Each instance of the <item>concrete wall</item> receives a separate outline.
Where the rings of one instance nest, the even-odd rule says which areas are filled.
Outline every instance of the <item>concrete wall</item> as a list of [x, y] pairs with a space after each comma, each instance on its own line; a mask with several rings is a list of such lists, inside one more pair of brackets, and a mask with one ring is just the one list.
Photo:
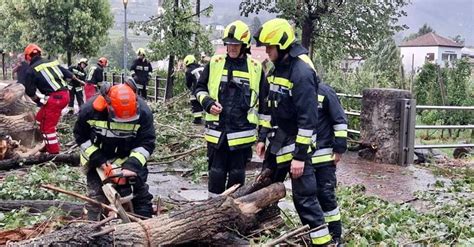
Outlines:
[[438, 59], [439, 51], [438, 47], [437, 46], [433, 46], [431, 47], [400, 47], [400, 52], [402, 57], [402, 61], [405, 73], [406, 74], [417, 73], [418, 69], [422, 67], [425, 62], [425, 58], [428, 53], [434, 53], [434, 60]]
[[426, 47], [400, 47], [401, 56], [405, 74], [417, 73], [419, 68], [420, 68], [424, 65], [426, 57], [428, 53], [434, 53], [434, 62], [441, 66], [445, 66], [445, 61], [442, 60], [442, 54], [444, 53], [451, 54], [455, 54], [457, 59], [461, 58], [461, 48], [451, 47], [428, 46]]
[[[437, 61], [436, 61], [438, 65], [445, 66], [445, 61], [442, 60], [442, 55], [443, 53], [456, 55], [456, 60], [461, 58], [462, 52], [461, 53], [462, 49], [461, 48], [449, 47], [438, 47], [438, 51], [439, 57]], [[452, 60], [448, 61], [451, 62], [452, 62]]]

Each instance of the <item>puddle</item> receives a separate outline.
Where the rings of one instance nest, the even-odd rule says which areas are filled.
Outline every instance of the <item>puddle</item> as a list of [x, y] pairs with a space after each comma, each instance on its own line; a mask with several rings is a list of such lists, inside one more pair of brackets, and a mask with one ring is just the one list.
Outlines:
[[425, 191], [440, 178], [436, 177], [428, 170], [419, 168], [414, 166], [404, 167], [386, 164], [380, 164], [359, 159], [357, 153], [350, 152], [344, 155], [342, 160], [337, 169], [337, 174], [338, 182], [345, 186], [349, 186], [359, 184], [363, 184], [366, 188], [366, 194], [376, 196], [388, 201], [399, 203], [414, 199], [413, 193], [417, 191]]

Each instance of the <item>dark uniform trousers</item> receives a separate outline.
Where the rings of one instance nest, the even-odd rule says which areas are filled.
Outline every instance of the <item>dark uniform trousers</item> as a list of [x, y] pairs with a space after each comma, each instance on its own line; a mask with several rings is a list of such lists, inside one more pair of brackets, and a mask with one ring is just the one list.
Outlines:
[[[218, 148], [214, 145], [208, 143], [207, 153], [208, 159], [208, 170], [209, 174], [208, 187], [209, 192], [216, 194], [219, 194], [225, 191], [225, 189], [237, 184], [243, 185], [245, 181], [245, 169], [246, 165], [252, 156], [252, 151], [251, 147], [247, 147], [235, 150], [230, 150], [228, 144], [227, 140], [223, 140], [221, 144]], [[225, 184], [227, 179], [227, 185]]]
[[[132, 191], [132, 187], [134, 197], [132, 200], [133, 209], [136, 214], [146, 217], [151, 218], [153, 213], [153, 210], [151, 201], [153, 197], [149, 192], [149, 188], [146, 182], [148, 173], [147, 169], [144, 169], [137, 173], [137, 177], [135, 183], [132, 185], [116, 185], [115, 187], [122, 197], [129, 195]], [[89, 197], [103, 203], [108, 204], [108, 201], [102, 190], [102, 182], [95, 168], [87, 169], [87, 185]], [[92, 221], [100, 220], [103, 213], [102, 208], [95, 206], [97, 205], [87, 203], [86, 208], [88, 211], [88, 219]]]
[[191, 106], [191, 110], [193, 114], [194, 118], [194, 119], [198, 119], [200, 120], [203, 116], [203, 109], [200, 103], [196, 99], [192, 99], [190, 100]]
[[78, 106], [80, 107], [84, 104], [83, 93], [83, 87], [81, 86], [76, 87], [72, 86], [71, 85], [69, 90], [70, 100], [68, 106], [70, 107], [74, 107], [74, 103], [75, 97], [77, 98]]
[[[305, 164], [302, 176], [296, 179], [291, 178], [294, 205], [303, 225], [309, 224], [310, 228], [315, 228], [325, 224], [322, 210], [317, 197], [318, 190], [317, 189], [318, 182], [314, 173], [314, 169], [309, 160], [305, 162]], [[281, 164], [276, 164], [276, 155], [267, 152], [264, 167], [267, 167], [273, 170], [272, 182], [283, 182], [286, 178], [287, 174], [289, 173], [291, 164], [288, 162]]]
[[137, 90], [138, 95], [142, 97], [142, 98], [146, 100], [147, 98], [147, 86], [148, 82], [147, 80], [141, 81], [143, 80], [138, 80], [135, 82], [139, 85], [136, 86], [138, 87]]
[[[336, 177], [336, 165], [334, 165], [334, 161], [330, 161], [328, 162], [321, 163], [314, 165], [314, 173], [316, 178], [317, 186], [317, 197], [322, 208], [323, 212], [329, 212], [338, 208], [336, 193], [337, 178]], [[342, 230], [342, 226], [340, 220], [326, 222], [328, 223], [328, 228], [332, 236], [336, 238], [341, 238]]]

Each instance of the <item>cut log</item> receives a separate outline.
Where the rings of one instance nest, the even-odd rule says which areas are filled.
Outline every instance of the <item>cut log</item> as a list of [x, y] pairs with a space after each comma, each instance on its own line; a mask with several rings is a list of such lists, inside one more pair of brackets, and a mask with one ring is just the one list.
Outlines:
[[[57, 246], [64, 243], [74, 243], [74, 245], [88, 245], [100, 243], [107, 246], [117, 245], [124, 246], [147, 246], [172, 245], [190, 243], [205, 243], [210, 244], [214, 236], [227, 232], [232, 229], [244, 234], [250, 231], [252, 226], [256, 226], [255, 214], [284, 197], [286, 192], [283, 183], [276, 183], [252, 193], [235, 199], [229, 196], [222, 196], [210, 199], [206, 203], [192, 207], [170, 214], [138, 222], [117, 225], [100, 230], [105, 234], [98, 236], [96, 229], [90, 225], [86, 225], [80, 228], [67, 228], [29, 240], [10, 244], [10, 246]], [[94, 233], [95, 238], [88, 238]], [[114, 231], [108, 234], [109, 229]], [[211, 244], [220, 244], [215, 242]]]
[[54, 160], [55, 163], [66, 163], [72, 166], [78, 166], [80, 161], [79, 154], [75, 153], [67, 154], [54, 154], [40, 153], [39, 155], [31, 156], [25, 158], [17, 157], [10, 159], [4, 160], [0, 160], [0, 170], [7, 170], [11, 169], [20, 168], [20, 163], [22, 166], [29, 165], [40, 164], [49, 161]]
[[74, 217], [80, 217], [83, 215], [84, 203], [74, 202], [59, 201], [49, 200], [2, 200], [0, 203], [0, 211], [10, 211], [15, 209], [19, 209], [23, 207], [29, 208], [29, 211], [34, 213], [47, 211], [51, 207], [56, 207], [60, 208], [65, 212]]
[[0, 88], [0, 114], [8, 116], [12, 116], [19, 115], [25, 113], [32, 113], [33, 116], [36, 110], [36, 106], [34, 102], [29, 99], [29, 97], [25, 96], [25, 89], [23, 85], [18, 83], [10, 83], [6, 87]]
[[21, 141], [21, 144], [28, 147], [32, 147], [38, 142], [42, 140], [41, 135], [35, 123], [36, 106], [28, 97], [24, 96], [25, 89], [23, 85], [18, 83], [12, 83], [0, 89], [0, 135], [8, 135], [12, 137], [12, 139]]

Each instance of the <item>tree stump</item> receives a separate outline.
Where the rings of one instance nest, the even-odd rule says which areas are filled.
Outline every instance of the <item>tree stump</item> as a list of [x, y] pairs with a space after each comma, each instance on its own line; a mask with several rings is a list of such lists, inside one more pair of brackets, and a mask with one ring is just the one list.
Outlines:
[[361, 123], [361, 142], [366, 147], [358, 152], [362, 158], [381, 163], [397, 164], [399, 160], [400, 150], [399, 146], [400, 140], [401, 111], [399, 101], [402, 99], [411, 99], [411, 93], [405, 90], [391, 89], [363, 89], [362, 108], [360, 119]]

